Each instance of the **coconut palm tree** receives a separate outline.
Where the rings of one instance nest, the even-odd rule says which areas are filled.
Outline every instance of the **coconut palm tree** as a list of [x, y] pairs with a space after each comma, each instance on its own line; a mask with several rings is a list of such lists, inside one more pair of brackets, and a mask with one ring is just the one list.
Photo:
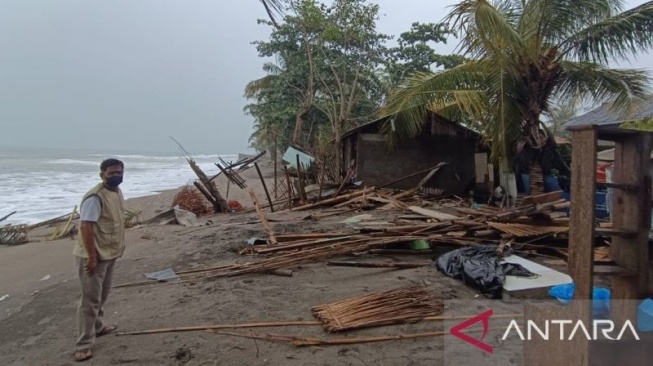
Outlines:
[[259, 0], [264, 7], [271, 21], [275, 27], [277, 27], [276, 18], [275, 16], [282, 13], [286, 2], [286, 0]]
[[491, 144], [492, 159], [500, 163], [504, 187], [516, 194], [505, 179], [518, 161], [527, 166], [534, 161], [540, 164], [545, 174], [550, 167], [547, 149], [556, 150], [551, 134], [542, 124], [540, 117], [551, 109], [550, 100], [578, 99], [615, 102], [615, 108], [626, 108], [633, 100], [646, 96], [649, 80], [644, 70], [609, 68], [608, 61], [624, 60], [653, 45], [653, 0], [629, 10], [624, 10], [622, 0], [465, 0], [454, 6], [445, 20], [461, 32], [459, 50], [468, 61], [454, 68], [436, 73], [420, 73], [410, 76], [390, 97], [383, 114], [395, 116], [385, 127], [392, 141], [409, 138], [420, 132], [425, 110], [430, 109], [468, 123], [483, 132]]

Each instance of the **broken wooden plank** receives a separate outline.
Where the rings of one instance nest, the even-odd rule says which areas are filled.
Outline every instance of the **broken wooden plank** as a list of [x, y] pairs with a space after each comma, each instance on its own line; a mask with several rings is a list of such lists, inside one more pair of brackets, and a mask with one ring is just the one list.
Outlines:
[[416, 213], [442, 221], [461, 219], [460, 217], [453, 215], [437, 211], [431, 210], [416, 206], [411, 206], [407, 208]]
[[419, 182], [415, 188], [415, 190], [418, 190], [424, 186], [440, 169], [442, 165], [438, 165], [433, 169]]
[[538, 195], [527, 196], [522, 199], [521, 206], [524, 206], [534, 204], [541, 204], [550, 202], [557, 201], [563, 198], [564, 191], [558, 191], [550, 192]]

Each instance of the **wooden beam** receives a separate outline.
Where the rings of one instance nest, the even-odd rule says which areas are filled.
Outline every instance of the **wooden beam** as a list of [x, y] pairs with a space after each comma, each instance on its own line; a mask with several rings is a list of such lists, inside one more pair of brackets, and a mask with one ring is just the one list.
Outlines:
[[[623, 190], [614, 190], [612, 207], [613, 229], [632, 233], [632, 237], [613, 236], [611, 246], [611, 256], [617, 265], [636, 274], [635, 276], [615, 277], [611, 279], [612, 289], [612, 298], [616, 300], [635, 300], [648, 291], [648, 236], [650, 227], [651, 195], [651, 185], [648, 173], [650, 165], [651, 139], [651, 133], [642, 133], [627, 136], [615, 142], [614, 176], [613, 181], [618, 184], [639, 186], [644, 188], [635, 192]], [[637, 315], [636, 301], [612, 301], [611, 316], [618, 326], [627, 320], [633, 321]]]
[[[573, 130], [572, 139], [574, 148], [572, 152], [571, 209], [569, 241], [569, 256], [568, 265], [569, 273], [575, 283], [574, 299], [587, 300], [592, 298], [593, 279], [594, 235], [596, 181], [597, 153], [597, 133], [595, 129]], [[587, 302], [588, 309], [591, 302]]]
[[[560, 334], [560, 325], [553, 324], [550, 331], [552, 336], [548, 340], [544, 340], [535, 334], [532, 339], [523, 342], [523, 355], [522, 364], [530, 366], [544, 366], [563, 365], [590, 366], [590, 349], [587, 337], [575, 335], [572, 339], [561, 340], [554, 335]], [[565, 307], [549, 302], [539, 303], [535, 302], [525, 303], [523, 322], [531, 321], [540, 326], [550, 321], [559, 319], [570, 320], [575, 324], [579, 319], [586, 325], [591, 324], [589, 314], [585, 309], [589, 310], [589, 306], [584, 306], [590, 302], [586, 300], [580, 303], [572, 302]], [[571, 325], [567, 325], [565, 330], [571, 332]], [[577, 146], [574, 139], [574, 146]]]

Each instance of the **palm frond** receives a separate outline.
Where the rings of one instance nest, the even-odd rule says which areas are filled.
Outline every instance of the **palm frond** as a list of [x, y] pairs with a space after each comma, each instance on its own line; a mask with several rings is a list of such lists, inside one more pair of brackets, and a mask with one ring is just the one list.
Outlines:
[[284, 6], [286, 2], [285, 0], [258, 0], [261, 2], [265, 9], [271, 22], [272, 22], [275, 27], [279, 27], [276, 21], [276, 15], [282, 14], [284, 10]]
[[279, 78], [277, 75], [267, 75], [263, 77], [249, 82], [246, 86], [244, 92], [244, 97], [249, 99], [252, 98], [256, 98], [257, 95], [261, 90], [272, 87], [275, 80]]
[[383, 129], [391, 137], [390, 142], [396, 142], [413, 137], [420, 132], [427, 110], [437, 111], [455, 106], [465, 115], [478, 115], [483, 112], [485, 103], [481, 102], [485, 95], [481, 88], [484, 84], [485, 74], [482, 69], [483, 64], [476, 62], [469, 62], [447, 70], [436, 73], [416, 73], [406, 78], [401, 86], [391, 94], [385, 107], [381, 110], [381, 115], [391, 117]]
[[623, 10], [623, 0], [529, 0], [526, 5], [522, 19], [521, 26], [536, 32], [538, 39], [545, 43], [556, 45], [570, 36], [585, 28], [590, 24], [594, 24], [614, 16]]
[[460, 29], [465, 34], [461, 41], [460, 49], [465, 56], [477, 58], [487, 55], [501, 57], [513, 52], [528, 55], [525, 44], [519, 33], [514, 26], [517, 13], [506, 1], [498, 3], [499, 9], [486, 0], [464, 0], [454, 7], [445, 20], [451, 24], [453, 29]]
[[597, 102], [612, 101], [616, 109], [623, 110], [629, 108], [633, 101], [646, 97], [649, 92], [649, 78], [645, 70], [629, 69], [610, 69], [594, 63], [582, 62], [562, 61], [561, 66], [562, 70], [560, 83], [555, 91], [559, 98], [571, 98], [575, 97], [590, 98]]
[[591, 61], [606, 64], [612, 59], [625, 60], [644, 49], [650, 48], [653, 44], [653, 1], [649, 1], [639, 6], [590, 25], [571, 36], [561, 44], [562, 53], [573, 59], [584, 61]]

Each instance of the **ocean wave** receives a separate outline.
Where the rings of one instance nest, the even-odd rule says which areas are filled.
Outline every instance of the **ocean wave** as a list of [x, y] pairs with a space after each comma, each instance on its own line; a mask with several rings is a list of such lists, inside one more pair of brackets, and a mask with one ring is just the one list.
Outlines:
[[[91, 154], [88, 156], [104, 158], [103, 159], [111, 157], [119, 159], [130, 160], [153, 160], [176, 161], [185, 161], [186, 157], [182, 156], [178, 156], [146, 155], [123, 155], [95, 154]], [[199, 154], [191, 156], [195, 159], [212, 159], [217, 161], [218, 158], [221, 158], [225, 160], [236, 160], [238, 155], [232, 154], [221, 155], [217, 154]]]
[[99, 166], [99, 163], [94, 161], [81, 160], [73, 159], [57, 159], [55, 160], [50, 160], [45, 162], [45, 163], [50, 164], [55, 164], [74, 165], [88, 165]]

